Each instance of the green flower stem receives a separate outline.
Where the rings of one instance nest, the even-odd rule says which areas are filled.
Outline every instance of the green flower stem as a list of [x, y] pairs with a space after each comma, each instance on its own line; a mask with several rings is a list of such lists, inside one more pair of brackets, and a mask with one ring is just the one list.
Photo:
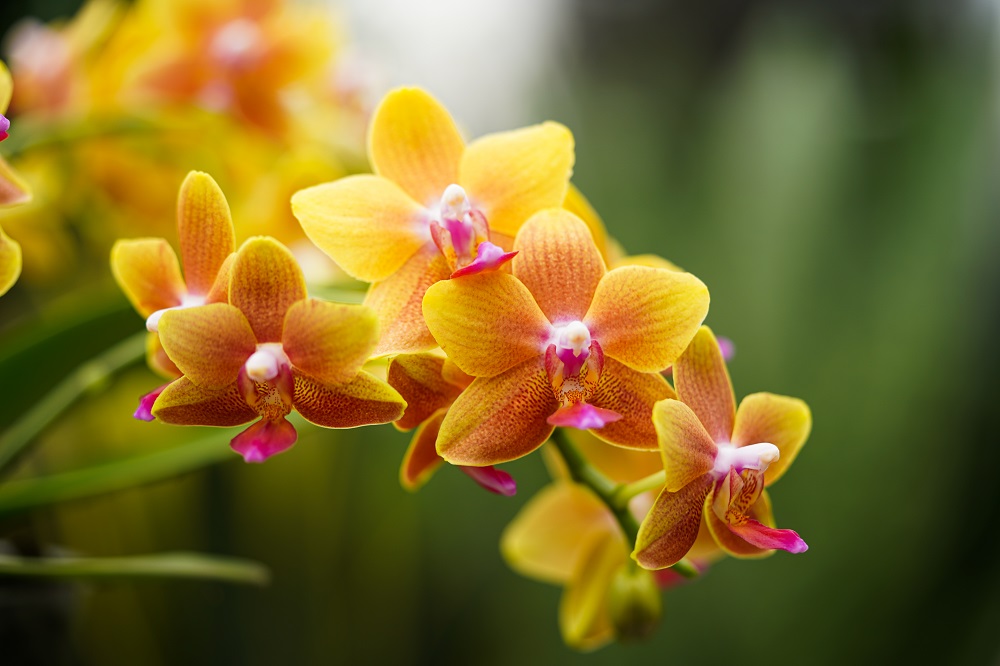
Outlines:
[[10, 426], [0, 437], [0, 474], [7, 472], [14, 461], [44, 429], [82, 396], [100, 386], [116, 373], [144, 358], [147, 332], [143, 331], [127, 338], [76, 369]]
[[612, 499], [617, 504], [625, 504], [632, 498], [645, 492], [659, 488], [665, 483], [665, 471], [662, 470], [653, 474], [626, 485], [622, 485], [617, 488]]
[[[557, 448], [567, 467], [573, 480], [588, 487], [602, 500], [615, 517], [629, 544], [635, 545], [640, 525], [629, 509], [628, 501], [633, 495], [625, 496], [625, 490], [634, 484], [627, 485], [617, 484], [603, 474], [589, 462], [570, 440], [563, 428], [556, 428], [551, 436], [551, 440]], [[686, 578], [696, 578], [699, 574], [697, 568], [686, 559], [682, 559], [670, 568]]]
[[175, 552], [126, 557], [86, 558], [71, 557], [49, 558], [28, 558], [0, 555], [0, 576], [47, 578], [96, 579], [190, 579], [213, 580], [231, 583], [262, 586], [269, 582], [270, 574], [267, 568], [260, 563], [239, 559], [184, 552]]

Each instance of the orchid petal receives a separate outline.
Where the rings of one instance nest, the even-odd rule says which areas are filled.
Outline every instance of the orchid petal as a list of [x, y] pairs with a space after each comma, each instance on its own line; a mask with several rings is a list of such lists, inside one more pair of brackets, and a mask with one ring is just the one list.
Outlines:
[[229, 286], [232, 267], [238, 254], [234, 252], [228, 255], [219, 268], [214, 282], [211, 288], [205, 297], [205, 302], [209, 304], [214, 303], [229, 303]]
[[718, 448], [694, 412], [685, 404], [677, 400], [664, 400], [655, 404], [652, 415], [666, 472], [666, 488], [671, 492], [676, 492], [697, 478], [713, 469]]
[[399, 419], [406, 406], [405, 402], [394, 389], [384, 382], [362, 370], [353, 380], [346, 384], [334, 386], [326, 386], [309, 377], [298, 372], [294, 373], [294, 405], [301, 415], [314, 424], [330, 428], [350, 428], [365, 425], [388, 423]]
[[13, 285], [17, 280], [21, 272], [22, 264], [22, 252], [19, 244], [10, 238], [0, 228], [0, 296], [6, 293]]
[[284, 418], [277, 419], [262, 419], [255, 423], [232, 439], [231, 448], [242, 456], [247, 463], [261, 463], [269, 458], [290, 448], [297, 441], [297, 433], [293, 425]]
[[679, 397], [697, 416], [715, 442], [727, 442], [731, 440], [736, 409], [732, 384], [719, 346], [711, 330], [706, 326], [702, 326], [673, 367], [674, 382]]
[[604, 263], [585, 224], [569, 212], [559, 209], [548, 209], [535, 214], [522, 227], [515, 240], [515, 250], [520, 252], [513, 264], [513, 273], [528, 289], [549, 321], [556, 323], [582, 319], [590, 306], [598, 285], [605, 273]]
[[364, 304], [376, 312], [380, 323], [381, 336], [373, 352], [373, 356], [380, 356], [427, 351], [437, 346], [424, 320], [422, 305], [424, 294], [432, 284], [448, 278], [450, 270], [445, 260], [432, 244], [426, 244], [395, 273], [384, 280], [373, 284], [365, 297]]
[[458, 466], [459, 469], [484, 489], [492, 493], [510, 497], [516, 494], [517, 487], [516, 482], [508, 472], [491, 466], [476, 467], [468, 466]]
[[675, 397], [674, 391], [666, 380], [657, 373], [646, 373], [638, 372], [605, 355], [603, 372], [595, 392], [587, 401], [592, 404], [619, 414], [623, 418], [592, 432], [598, 438], [616, 445], [632, 449], [656, 450], [658, 446], [657, 433], [653, 426], [652, 418], [654, 405], [661, 400]]
[[308, 238], [352, 277], [371, 282], [384, 280], [397, 271], [429, 240], [424, 232], [426, 225], [423, 221], [426, 211], [392, 181], [378, 176], [356, 175], [299, 191], [291, 198], [292, 210]]
[[[409, 430], [420, 425], [438, 411], [446, 409], [462, 391], [463, 387], [448, 380], [444, 375], [445, 358], [439, 355], [430, 353], [404, 354], [394, 357], [389, 363], [387, 370], [387, 381], [403, 398], [407, 404], [404, 414], [395, 424], [400, 429]], [[464, 385], [472, 382], [470, 377]]]
[[373, 115], [368, 140], [368, 150], [374, 173], [395, 182], [417, 202], [426, 205], [439, 199], [447, 185], [459, 182], [459, 165], [464, 149], [464, 142], [449, 112], [427, 92], [418, 88], [401, 88], [392, 91], [385, 96]]
[[16, 173], [4, 159], [0, 156], [0, 206], [8, 206], [25, 203], [31, 200], [31, 189], [21, 176]]
[[[718, 494], [725, 491], [720, 486], [705, 499], [704, 508], [705, 521], [712, 536], [720, 547], [729, 555], [740, 558], [760, 558], [770, 556], [774, 551], [768, 548], [761, 548], [747, 541], [734, 531], [729, 523], [718, 515], [715, 509]], [[735, 475], [732, 471], [729, 476], [722, 481], [722, 486], [727, 485]], [[761, 503], [759, 499], [754, 508]]]
[[400, 468], [400, 483], [406, 490], [415, 491], [424, 485], [443, 462], [436, 450], [436, 440], [446, 409], [440, 409], [419, 425], [417, 430], [411, 439]]
[[701, 525], [703, 506], [714, 484], [714, 479], [711, 474], [704, 474], [686, 485], [676, 493], [665, 489], [660, 493], [639, 529], [633, 558], [643, 567], [649, 569], [660, 569], [671, 566], [684, 557], [695, 543]]
[[574, 161], [574, 142], [571, 132], [560, 123], [548, 122], [535, 126], [483, 136], [471, 143], [462, 156], [457, 182], [466, 188], [474, 206], [485, 214], [491, 228], [510, 236], [515, 236], [519, 228], [533, 213], [544, 208], [559, 207], [565, 198]]
[[627, 563], [627, 551], [621, 538], [608, 538], [602, 534], [592, 538], [586, 545], [584, 555], [565, 590], [560, 602], [559, 621], [561, 634], [567, 645], [579, 650], [589, 650], [596, 649], [613, 638], [614, 632], [608, 605], [608, 596], [612, 580], [618, 569]]
[[247, 404], [236, 386], [235, 382], [220, 389], [209, 389], [198, 386], [186, 378], [182, 377], [166, 386], [154, 403], [151, 411], [153, 416], [164, 423], [178, 425], [194, 425], [227, 427], [242, 425], [258, 417], [258, 413]]
[[453, 464], [480, 466], [507, 462], [531, 453], [545, 442], [554, 428], [545, 421], [558, 405], [540, 357], [527, 360], [501, 374], [486, 378], [477, 378], [453, 403], [441, 427], [437, 442], [438, 454]]
[[12, 76], [8, 68], [4, 62], [0, 60], [0, 114], [6, 113], [12, 97], [13, 87], [13, 81]]
[[497, 375], [533, 357], [540, 357], [550, 331], [550, 325], [525, 286], [513, 276], [494, 272], [435, 283], [427, 290], [423, 303], [423, 314], [428, 327], [439, 344], [460, 369], [473, 376], [486, 377]]
[[[662, 462], [657, 450], [641, 450], [621, 448], [620, 446], [609, 446], [607, 442], [598, 438], [595, 431], [586, 431], [570, 430], [567, 434], [586, 459], [606, 476], [616, 483], [629, 483], [651, 475], [662, 470]], [[604, 431], [611, 426], [605, 426]]]
[[601, 255], [607, 260], [607, 235], [606, 228], [600, 216], [583, 194], [573, 183], [569, 183], [566, 195], [561, 207], [578, 217], [586, 224]]
[[158, 310], [179, 306], [186, 291], [176, 254], [166, 240], [157, 238], [116, 241], [111, 252], [111, 268], [117, 283], [137, 311], [145, 318]]
[[147, 363], [152, 370], [163, 377], [169, 379], [175, 379], [179, 377], [183, 374], [173, 361], [169, 357], [163, 348], [157, 332], [148, 332], [146, 342], [146, 351]]
[[767, 393], [755, 393], [744, 398], [737, 411], [733, 435], [733, 443], [740, 446], [763, 442], [774, 444], [779, 449], [780, 458], [769, 465], [765, 472], [765, 485], [770, 485], [779, 479], [794, 460], [808, 437], [812, 424], [811, 413], [807, 404], [799, 399]]
[[224, 262], [235, 250], [235, 236], [229, 206], [221, 190], [213, 178], [207, 174], [193, 171], [188, 174], [181, 186], [177, 206], [177, 219], [182, 261], [188, 292], [203, 296], [209, 293]]
[[672, 364], [687, 346], [707, 314], [709, 302], [708, 290], [703, 283], [691, 274], [636, 266], [624, 266], [608, 272], [599, 284], [589, 311], [584, 321], [594, 338], [600, 341], [605, 354], [641, 372], [659, 372]]
[[657, 255], [651, 254], [643, 254], [641, 255], [629, 255], [618, 258], [613, 264], [612, 268], [618, 268], [624, 266], [642, 266], [652, 268], [664, 269], [683, 273], [685, 271], [673, 263]]
[[210, 389], [219, 389], [235, 381], [241, 368], [250, 356], [256, 351], [257, 341], [249, 324], [241, 311], [233, 306], [219, 303], [197, 307], [169, 310], [163, 314], [159, 324], [160, 341], [168, 355], [186, 377], [199, 386]]
[[325, 384], [341, 384], [349, 382], [355, 377], [369, 357], [378, 337], [378, 322], [372, 309], [359, 305], [340, 304], [311, 299], [307, 299], [293, 303], [286, 314], [282, 339], [283, 349], [294, 366]]
[[295, 258], [285, 246], [270, 237], [255, 237], [246, 241], [240, 249], [233, 264], [230, 277], [230, 303], [241, 310], [252, 328], [258, 343], [280, 342], [286, 314], [293, 303], [305, 299], [307, 295], [303, 274]]

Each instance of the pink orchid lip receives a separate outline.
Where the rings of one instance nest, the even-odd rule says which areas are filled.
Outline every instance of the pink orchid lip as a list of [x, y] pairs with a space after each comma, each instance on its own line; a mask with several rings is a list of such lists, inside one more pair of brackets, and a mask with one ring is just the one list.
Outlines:
[[148, 422], [156, 420], [152, 413], [152, 407], [158, 397], [169, 384], [167, 383], [144, 395], [140, 398], [138, 407], [133, 414], [133, 418]]
[[477, 258], [467, 265], [454, 271], [450, 277], [456, 278], [499, 269], [502, 265], [513, 259], [518, 251], [507, 252], [487, 240], [478, 245]]
[[554, 426], [571, 427], [579, 429], [596, 429], [621, 419], [622, 415], [610, 410], [597, 407], [584, 402], [578, 402], [559, 409], [547, 418], [547, 423]]
[[479, 486], [492, 493], [509, 497], [516, 495], [517, 483], [509, 473], [491, 466], [478, 467], [464, 466], [458, 466], [460, 470], [476, 482]]
[[784, 550], [794, 554], [802, 553], [808, 550], [808, 545], [794, 530], [773, 528], [767, 526], [755, 520], [751, 519], [741, 525], [728, 525], [730, 531], [749, 543], [760, 548], [769, 550], [776, 549]]
[[231, 449], [242, 455], [246, 463], [261, 463], [269, 458], [290, 448], [297, 441], [297, 433], [293, 425], [284, 418], [274, 420], [268, 419], [261, 419], [233, 438], [231, 442]]
[[9, 136], [9, 130], [11, 125], [10, 121], [7, 117], [0, 113], [0, 141], [6, 140]]

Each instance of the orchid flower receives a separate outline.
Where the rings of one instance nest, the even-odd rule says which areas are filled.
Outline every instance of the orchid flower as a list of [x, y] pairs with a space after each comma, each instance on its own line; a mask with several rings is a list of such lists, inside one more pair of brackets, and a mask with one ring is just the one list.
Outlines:
[[165, 423], [184, 425], [237, 426], [260, 418], [232, 440], [232, 447], [248, 462], [260, 462], [293, 446], [298, 434], [286, 417], [294, 409], [313, 424], [336, 429], [394, 421], [402, 415], [406, 404], [390, 386], [362, 370], [378, 337], [377, 319], [366, 306], [337, 304], [307, 298], [303, 275], [293, 256], [283, 245], [270, 238], [258, 237], [248, 240], [237, 253], [230, 273], [229, 302], [169, 310], [162, 315], [159, 330], [163, 347], [184, 376], [168, 385], [153, 404], [152, 413]]
[[[0, 228], [0, 295], [5, 294], [17, 280], [20, 274], [22, 265], [22, 255], [20, 245], [9, 237]], [[19, 176], [17, 176], [4, 159], [0, 156], [0, 206], [14, 205], [28, 201], [30, 197], [30, 192]], [[7, 110], [12, 94], [12, 79], [6, 65], [0, 60], [0, 142], [7, 138], [11, 124], [4, 114]]]
[[703, 519], [719, 546], [736, 557], [755, 557], [770, 554], [776, 548], [799, 554], [807, 549], [806, 543], [791, 529], [775, 529], [770, 499], [765, 488], [781, 478], [809, 435], [812, 415], [802, 400], [765, 393], [749, 394], [736, 409], [732, 385], [718, 344], [709, 327], [702, 327], [673, 368], [679, 400], [670, 399], [657, 403], [653, 415], [666, 474], [666, 485], [642, 524], [633, 556], [644, 568], [657, 569], [670, 566], [683, 558], [694, 542]]
[[379, 355], [427, 351], [437, 346], [421, 316], [421, 302], [427, 287], [441, 280], [494, 270], [511, 259], [508, 243], [526, 219], [538, 210], [563, 204], [574, 159], [573, 137], [564, 126], [550, 122], [526, 128], [484, 136], [466, 146], [450, 114], [432, 97], [421, 89], [403, 88], [389, 93], [376, 110], [369, 130], [369, 155], [375, 175], [358, 175], [303, 190], [292, 197], [292, 208], [308, 237], [351, 276], [373, 283], [365, 302], [377, 312], [384, 332], [374, 354]]
[[[408, 402], [404, 415], [394, 424], [399, 430], [407, 431], [416, 428], [401, 465], [400, 480], [404, 488], [415, 491], [425, 484], [444, 460], [436, 452], [436, 441], [440, 426], [448, 409], [460, 393], [472, 383], [473, 379], [440, 353], [425, 352], [416, 354], [405, 354], [394, 357], [388, 364], [387, 381]], [[483, 488], [494, 493], [509, 496], [516, 494], [516, 483], [509, 473], [490, 466], [479, 467], [457, 466]]]
[[445, 460], [460, 465], [491, 465], [519, 458], [538, 448], [558, 424], [591, 430], [604, 441], [631, 448], [656, 449], [657, 441], [651, 418], [654, 403], [676, 395], [659, 372], [672, 364], [689, 342], [707, 313], [709, 300], [707, 287], [691, 274], [629, 265], [608, 272], [585, 224], [563, 209], [549, 209], [535, 214], [520, 230], [513, 246], [519, 253], [512, 265], [513, 275], [495, 272], [435, 283], [426, 292], [423, 309], [428, 327], [445, 352], [461, 370], [477, 379], [452, 404], [440, 427], [436, 449]]

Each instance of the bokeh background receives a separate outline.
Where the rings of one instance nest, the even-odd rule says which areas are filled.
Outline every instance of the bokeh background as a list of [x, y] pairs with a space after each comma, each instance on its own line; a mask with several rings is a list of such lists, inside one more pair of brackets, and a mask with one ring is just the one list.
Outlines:
[[[579, 655], [563, 646], [556, 627], [560, 589], [521, 578], [503, 564], [496, 544], [503, 527], [548, 477], [538, 455], [509, 465], [520, 489], [513, 499], [487, 495], [454, 470], [444, 469], [417, 495], [401, 490], [396, 473], [408, 437], [387, 427], [338, 432], [309, 429], [292, 452], [255, 467], [232, 460], [180, 479], [4, 520], [2, 534], [21, 551], [113, 555], [189, 549], [253, 558], [270, 565], [275, 580], [264, 590], [195, 582], [90, 584], [0, 582], [0, 662], [7, 664], [634, 663], [984, 664], [1000, 662], [1000, 498], [996, 371], [1000, 365], [1000, 218], [998, 2], [890, 0], [688, 2], [643, 0], [464, 3], [354, 0], [337, 8], [350, 57], [360, 62], [376, 94], [400, 82], [427, 86], [474, 135], [552, 118], [568, 125], [577, 137], [575, 180], [628, 251], [659, 253], [704, 279], [713, 294], [708, 324], [737, 343], [731, 370], [738, 397], [761, 389], [802, 397], [813, 407], [814, 431], [795, 467], [772, 492], [779, 524], [798, 530], [811, 546], [805, 555], [716, 564], [701, 581], [666, 592], [664, 622], [652, 640]], [[65, 286], [20, 284], [0, 303], [1, 423], [9, 423], [69, 369], [143, 326], [106, 275], [93, 274], [85, 296]], [[52, 472], [175, 444], [190, 433], [129, 419], [135, 398], [159, 382], [139, 366], [69, 412], [22, 464], [22, 474]], [[0, 33], [25, 17], [70, 17], [80, 4], [71, 0], [6, 0], [0, 10]], [[45, 323], [87, 308], [97, 313], [90, 324], [62, 333]], [[14, 352], [31, 341], [37, 353], [25, 360]], [[174, 211], [166, 209], [160, 223], [169, 229]]]

